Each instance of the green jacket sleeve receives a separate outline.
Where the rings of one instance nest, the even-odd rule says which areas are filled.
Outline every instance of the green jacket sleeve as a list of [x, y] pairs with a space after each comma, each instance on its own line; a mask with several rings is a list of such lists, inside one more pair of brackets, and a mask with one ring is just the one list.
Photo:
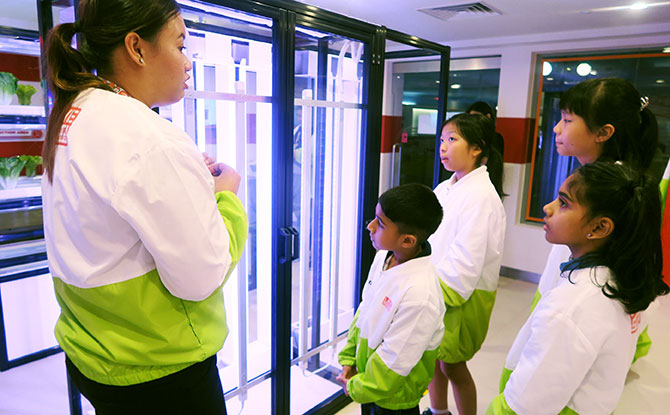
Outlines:
[[227, 191], [215, 193], [218, 209], [223, 219], [229, 235], [229, 250], [232, 260], [230, 268], [224, 280], [224, 285], [235, 266], [239, 261], [244, 250], [248, 232], [249, 225], [247, 216], [241, 201], [233, 192]]
[[356, 402], [363, 403], [377, 402], [387, 398], [399, 390], [402, 383], [407, 381], [407, 378], [400, 375], [388, 368], [375, 351], [369, 358], [366, 365], [365, 371], [354, 376], [350, 379], [346, 386], [350, 397]]
[[443, 296], [445, 303], [448, 307], [459, 307], [467, 301], [460, 294], [451, 288], [445, 283], [440, 279], [440, 284], [442, 291]]
[[356, 325], [359, 316], [360, 308], [356, 312], [348, 332], [346, 344], [345, 345], [338, 355], [338, 361], [341, 366], [356, 366], [356, 352], [358, 341], [359, 333], [359, 329]]
[[[506, 401], [503, 394], [501, 393], [491, 402], [484, 415], [518, 415], [509, 406]], [[578, 413], [568, 407], [564, 407], [557, 415], [579, 415]]]
[[501, 393], [493, 399], [486, 411], [484, 415], [518, 415], [510, 408], [505, 400], [504, 395]]

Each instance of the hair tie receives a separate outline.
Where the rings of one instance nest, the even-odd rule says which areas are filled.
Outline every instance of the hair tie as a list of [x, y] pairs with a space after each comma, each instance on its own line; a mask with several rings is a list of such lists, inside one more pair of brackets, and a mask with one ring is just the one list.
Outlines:
[[650, 101], [648, 97], [646, 96], [640, 98], [641, 103], [640, 107], [640, 111], [642, 111], [649, 105]]

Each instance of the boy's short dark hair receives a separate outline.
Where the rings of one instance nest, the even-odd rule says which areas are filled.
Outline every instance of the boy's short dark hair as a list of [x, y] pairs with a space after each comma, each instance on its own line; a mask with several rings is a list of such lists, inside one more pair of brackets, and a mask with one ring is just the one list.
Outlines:
[[419, 244], [424, 243], [437, 229], [442, 221], [443, 213], [442, 207], [434, 193], [430, 188], [424, 185], [415, 183], [402, 185], [389, 189], [380, 196], [378, 201], [385, 215], [395, 223], [401, 233], [415, 235]]

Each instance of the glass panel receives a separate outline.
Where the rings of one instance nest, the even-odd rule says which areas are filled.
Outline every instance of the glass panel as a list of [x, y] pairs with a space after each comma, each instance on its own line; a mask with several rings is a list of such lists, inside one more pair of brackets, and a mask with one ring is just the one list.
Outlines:
[[294, 226], [300, 233], [300, 257], [292, 263], [292, 343], [294, 363], [291, 373], [291, 413], [303, 413], [342, 389], [334, 379], [341, 369], [337, 361], [337, 354], [353, 317], [354, 309], [357, 222], [358, 210], [358, 189], [363, 110], [361, 106], [364, 62], [362, 58], [365, 45], [357, 41], [298, 27], [296, 31], [295, 74], [295, 112], [292, 209]]
[[[238, 194], [249, 216], [249, 235], [244, 255], [224, 287], [227, 321], [230, 331], [223, 348], [218, 354], [218, 364], [229, 411], [233, 413], [269, 413], [270, 392], [269, 381], [257, 382], [252, 386], [247, 384], [271, 370], [271, 239], [272, 131], [272, 20], [227, 9], [189, 1], [182, 1], [182, 12], [188, 31], [185, 46], [193, 64], [192, 75], [185, 99], [173, 105], [159, 109], [160, 114], [183, 127], [203, 152], [235, 168], [243, 178]], [[262, 410], [249, 401], [264, 404]]]
[[[37, 2], [15, 2], [3, 1], [0, 19], [0, 69], [2, 80], [0, 90], [0, 163], [3, 167], [0, 178], [0, 276], [11, 280], [0, 283], [2, 324], [5, 335], [3, 339], [10, 362], [58, 346], [53, 329], [60, 312], [55, 296], [46, 258], [46, 247], [43, 239], [40, 158], [46, 124], [43, 83], [41, 78]], [[62, 1], [51, 9], [55, 24], [73, 21], [73, 13], [63, 12], [72, 8], [72, 2]], [[38, 400], [43, 407], [67, 407], [67, 395], [62, 395], [50, 401], [44, 398]], [[84, 399], [83, 406], [84, 412], [93, 408]], [[8, 78], [16, 87], [6, 88]], [[35, 402], [24, 402], [25, 407], [35, 406]], [[22, 405], [20, 397], [13, 399], [17, 405]], [[27, 388], [40, 386], [25, 384]]]
[[397, 157], [400, 163], [399, 180], [393, 184], [420, 183], [432, 187], [433, 179], [436, 134], [438, 121], [438, 102], [440, 83], [440, 71], [434, 72], [393, 73], [393, 84], [402, 83], [402, 123], [401, 150]]
[[458, 113], [463, 112], [473, 103], [479, 101], [483, 101], [490, 105], [495, 111], [497, 108], [498, 94], [500, 75], [500, 68], [496, 69], [462, 70], [450, 71], [449, 78], [448, 107], [447, 118]]
[[670, 79], [667, 74], [670, 63], [670, 56], [659, 54], [646, 56], [640, 55], [546, 59], [542, 61], [544, 72], [542, 77], [540, 94], [538, 98], [537, 127], [532, 169], [532, 181], [528, 201], [527, 220], [541, 221], [544, 216], [542, 207], [554, 199], [562, 182], [579, 164], [575, 157], [561, 157], [555, 149], [553, 128], [560, 119], [560, 111], [559, 104], [562, 93], [583, 80], [594, 78], [617, 77], [631, 81], [642, 95], [650, 98], [650, 109], [658, 119], [660, 146], [648, 172], [660, 180], [670, 155], [670, 108], [668, 104], [670, 97]]
[[[433, 178], [440, 86], [440, 60], [429, 60], [413, 58], [387, 60], [385, 79], [391, 82], [385, 87], [383, 112], [382, 149], [380, 171], [380, 193], [391, 187], [408, 183], [421, 183], [433, 188]], [[399, 43], [387, 41], [386, 46], [388, 52], [398, 49]], [[409, 52], [418, 50], [402, 44], [403, 52]]]
[[[3, 6], [3, 14], [0, 18], [0, 26], [4, 26], [0, 39], [0, 69], [3, 86], [0, 90], [0, 160], [7, 168], [0, 179], [0, 200], [18, 199], [40, 196], [39, 181], [40, 168], [35, 169], [36, 160], [31, 158], [29, 169], [25, 169], [26, 156], [36, 156], [40, 154], [45, 132], [45, 115], [42, 84], [40, 74], [40, 51], [36, 2], [15, 2]], [[23, 155], [23, 160], [11, 157]], [[41, 220], [37, 227], [41, 228]]]

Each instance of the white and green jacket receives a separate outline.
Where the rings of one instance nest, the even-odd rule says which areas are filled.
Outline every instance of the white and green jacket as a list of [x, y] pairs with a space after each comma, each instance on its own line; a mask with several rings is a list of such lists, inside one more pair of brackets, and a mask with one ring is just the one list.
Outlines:
[[131, 385], [163, 377], [214, 355], [222, 346], [228, 332], [221, 286], [242, 254], [248, 230], [248, 221], [241, 202], [232, 192], [214, 193], [214, 182], [195, 144], [184, 132], [133, 98], [97, 89], [88, 89], [76, 98], [62, 128], [55, 159], [53, 184], [44, 176], [42, 187], [45, 236], [49, 263], [57, 298], [62, 310], [55, 331], [59, 344], [78, 369], [88, 378], [107, 385]]
[[[539, 281], [537, 290], [533, 299], [531, 306], [531, 313], [541, 298], [558, 285], [561, 280], [561, 264], [570, 260], [571, 253], [568, 247], [564, 245], [552, 245], [545, 267]], [[633, 363], [648, 354], [652, 343], [650, 336], [648, 334], [648, 328], [645, 320], [644, 328], [639, 335], [637, 342], [636, 351], [633, 359]]]
[[448, 363], [469, 361], [480, 348], [486, 336], [495, 299], [503, 251], [506, 222], [504, 207], [490, 180], [486, 167], [481, 166], [457, 181], [455, 175], [438, 185], [434, 191], [443, 208], [443, 220], [436, 232], [429, 238], [433, 251], [431, 258], [440, 279], [446, 310], [444, 319], [445, 333], [437, 358]]
[[[433, 376], [438, 347], [443, 333], [442, 317], [445, 311], [437, 278], [427, 255], [419, 257], [385, 270], [384, 264], [389, 251], [379, 251], [371, 267], [362, 295], [362, 301], [350, 327], [346, 344], [339, 356], [339, 364], [356, 367], [358, 373], [349, 380], [346, 387], [351, 398], [360, 404], [373, 402], [382, 407], [394, 410], [411, 408], [417, 405]], [[430, 253], [430, 246], [426, 243], [425, 255]]]
[[508, 354], [505, 365], [505, 374], [501, 382], [502, 393], [494, 399], [486, 411], [486, 415], [610, 415], [614, 410], [624, 387], [624, 383], [635, 351], [637, 338], [643, 327], [643, 313], [627, 314], [621, 303], [604, 295], [601, 286], [612, 277], [607, 267], [594, 267], [574, 270], [569, 280], [563, 277], [556, 287], [544, 295], [518, 334]]

